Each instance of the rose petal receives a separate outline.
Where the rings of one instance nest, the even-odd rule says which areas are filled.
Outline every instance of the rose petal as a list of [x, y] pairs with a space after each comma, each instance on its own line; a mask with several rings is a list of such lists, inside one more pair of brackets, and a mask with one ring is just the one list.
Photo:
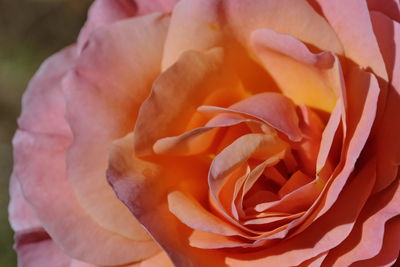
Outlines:
[[101, 27], [127, 18], [132, 17], [137, 14], [137, 7], [134, 0], [96, 0], [89, 9], [88, 14], [88, 18], [84, 26], [79, 35], [78, 40], [78, 51], [81, 51], [90, 36], [96, 29]]
[[359, 218], [350, 235], [336, 248], [330, 251], [329, 255], [324, 262], [324, 265], [329, 266], [338, 266], [349, 265], [358, 261], [369, 259], [377, 255], [381, 249], [385, 249], [387, 245], [383, 242], [385, 231], [385, 223], [394, 217], [400, 214], [400, 207], [398, 204], [400, 200], [400, 190], [399, 181], [397, 181], [388, 188], [380, 193], [373, 196], [369, 199], [362, 211]]
[[[358, 65], [363, 68], [370, 67], [374, 72], [376, 74], [386, 81], [388, 77], [379, 47], [372, 28], [369, 12], [366, 1], [351, 0], [341, 1], [317, 0], [317, 1], [321, 8], [324, 15], [335, 31], [343, 46], [345, 55], [354, 61]], [[342, 8], [344, 4], [347, 8]]]
[[227, 264], [234, 266], [295, 266], [336, 246], [349, 234], [358, 215], [365, 203], [372, 189], [375, 179], [374, 173], [376, 165], [372, 162], [366, 162], [356, 177], [345, 187], [340, 196], [329, 211], [322, 217], [311, 225], [303, 232], [289, 239], [284, 240], [270, 248], [258, 252], [242, 254], [237, 254], [234, 259], [231, 256], [226, 259]]
[[392, 19], [398, 21], [396, 22], [400, 22], [400, 5], [399, 1], [395, 0], [379, 1], [381, 0], [367, 0], [369, 10], [372, 11], [377, 11], [381, 12]]
[[392, 122], [397, 121], [400, 110], [400, 76], [397, 74], [400, 73], [400, 24], [395, 22], [378, 12], [371, 12], [372, 23], [384, 57], [391, 81], [385, 103], [386, 107], [379, 125], [376, 141], [378, 158], [378, 179], [375, 187], [375, 191], [382, 190], [392, 183], [396, 177], [400, 163], [400, 143], [398, 137], [400, 134], [400, 125]]
[[31, 204], [27, 202], [22, 192], [20, 184], [15, 174], [12, 174], [10, 182], [10, 201], [9, 205], [8, 210], [9, 217], [8, 218], [11, 226], [13, 230], [17, 233], [20, 231], [26, 231], [32, 229], [36, 229], [41, 227], [41, 223], [38, 219], [36, 214], [35, 214]]
[[327, 22], [305, 1], [301, 0], [283, 0], [279, 1], [267, 0], [255, 0], [251, 1], [235, 0], [224, 1], [228, 24], [239, 40], [245, 44], [249, 44], [250, 33], [259, 28], [268, 28], [280, 33], [291, 35], [304, 42], [314, 45], [322, 50], [326, 50], [341, 54], [342, 48], [334, 32]]
[[223, 54], [220, 49], [215, 49], [205, 53], [196, 52], [192, 51], [184, 53], [178, 61], [170, 68], [161, 75], [154, 84], [151, 95], [144, 101], [140, 108], [135, 128], [135, 152], [140, 156], [152, 154], [152, 147], [155, 142], [162, 137], [178, 135], [185, 131], [185, 128], [196, 109], [208, 95], [210, 93], [217, 90], [220, 85], [222, 64]]
[[[181, 161], [174, 166], [171, 162], [166, 163], [169, 169], [160, 169], [159, 165], [139, 159], [134, 155], [133, 139], [133, 135], [129, 135], [124, 138], [116, 142], [111, 151], [110, 165], [108, 171], [108, 179], [118, 196], [152, 235], [155, 240], [162, 246], [169, 255], [176, 266], [206, 266], [210, 261], [217, 265], [223, 265], [223, 255], [218, 253], [211, 255], [206, 251], [190, 247], [187, 241], [189, 237], [191, 230], [179, 221], [169, 210], [167, 200], [167, 195], [169, 190], [183, 190], [187, 193], [196, 196], [196, 191], [204, 186], [198, 176], [203, 174], [194, 166]], [[188, 177], [184, 167], [191, 169], [192, 177]], [[174, 172], [165, 176], [160, 175], [169, 170]], [[181, 180], [180, 175], [185, 175], [187, 179]], [[178, 173], [183, 170], [185, 173]], [[160, 179], [164, 180], [160, 184]]]
[[251, 41], [252, 47], [257, 58], [271, 75], [277, 83], [283, 94], [292, 99], [297, 105], [303, 104], [330, 112], [333, 108], [337, 99], [335, 92], [326, 79], [322, 72], [327, 72], [333, 65], [335, 59], [330, 53], [315, 54], [311, 53], [305, 45], [298, 40], [288, 35], [280, 34], [269, 29], [258, 29], [251, 34]]
[[171, 21], [164, 51], [164, 56], [162, 64], [162, 70], [165, 70], [177, 61], [181, 54], [188, 50], [205, 51], [214, 47], [219, 46], [222, 35], [221, 29], [220, 31], [218, 8], [219, 1], [183, 0], [176, 5], [172, 14]]
[[398, 242], [399, 238], [400, 228], [400, 216], [396, 216], [396, 217], [388, 221], [385, 226], [385, 233], [383, 243], [385, 244], [376, 256], [370, 259], [358, 262], [352, 265], [355, 267], [374, 266], [380, 266], [391, 267], [396, 266], [396, 263], [398, 263], [398, 258], [400, 247], [400, 243]]
[[14, 174], [19, 181], [23, 192], [26, 198], [32, 205], [43, 226], [55, 242], [71, 257], [95, 264], [106, 265], [117, 265], [147, 258], [157, 252], [159, 248], [152, 240], [137, 242], [107, 230], [98, 225], [80, 206], [69, 184], [66, 176], [65, 155], [70, 139], [64, 137], [31, 133], [20, 130], [16, 133], [13, 141], [14, 147]]
[[52, 240], [48, 238], [32, 240], [32, 242], [19, 245], [16, 246], [16, 249], [18, 257], [18, 266], [41, 267], [45, 266], [64, 267], [69, 267], [71, 262], [71, 258], [64, 254]]
[[312, 179], [300, 171], [296, 171], [283, 186], [279, 191], [278, 194], [281, 198], [288, 194], [313, 181], [313, 179]]
[[[268, 93], [257, 94], [233, 105], [228, 108], [209, 106], [202, 106], [198, 108], [199, 111], [206, 114], [231, 113], [237, 113], [259, 119], [274, 128], [286, 134], [292, 141], [299, 141], [302, 137], [298, 124], [299, 123], [296, 111], [291, 100], [281, 95], [282, 94], [268, 92]], [[270, 107], [267, 109], [263, 108], [266, 106]]]
[[196, 201], [187, 197], [182, 192], [176, 191], [168, 194], [168, 200], [169, 210], [181, 221], [187, 225], [191, 228], [226, 236], [238, 235], [239, 231], [238, 229], [222, 220], [205, 209]]
[[116, 198], [112, 189], [106, 181], [105, 173], [107, 166], [109, 146], [114, 139], [122, 136], [132, 130], [138, 109], [142, 101], [146, 98], [152, 83], [160, 70], [163, 43], [165, 38], [168, 24], [168, 17], [156, 14], [127, 20], [103, 27], [92, 34], [76, 65], [69, 72], [63, 81], [63, 87], [67, 102], [66, 118], [70, 125], [74, 138], [67, 155], [68, 178], [80, 203], [89, 214], [103, 227], [134, 240], [150, 240], [149, 236], [135, 220], [125, 206]]

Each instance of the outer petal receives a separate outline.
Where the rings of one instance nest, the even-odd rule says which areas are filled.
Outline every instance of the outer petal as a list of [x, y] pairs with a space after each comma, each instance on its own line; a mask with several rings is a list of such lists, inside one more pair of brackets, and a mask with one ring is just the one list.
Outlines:
[[340, 0], [336, 1], [326, 0], [317, 0], [325, 17], [336, 32], [343, 46], [345, 55], [357, 64], [364, 68], [370, 67], [377, 75], [386, 80], [388, 77], [382, 57], [372, 27], [369, 12], [366, 1], [350, 0]]
[[80, 33], [78, 40], [79, 52], [84, 47], [91, 34], [97, 29], [103, 26], [136, 16], [141, 16], [156, 12], [170, 12], [178, 0], [154, 0], [150, 1], [146, 0], [96, 0], [89, 9], [88, 18], [83, 28]]
[[45, 236], [41, 240], [39, 236], [39, 232], [33, 233], [37, 235], [37, 239], [31, 239], [31, 242], [23, 243], [16, 245], [16, 250], [18, 254], [18, 266], [25, 267], [41, 267], [45, 266], [60, 267], [69, 267], [71, 262], [71, 258], [65, 255], [51, 239]]
[[162, 48], [168, 24], [168, 17], [156, 14], [126, 20], [101, 28], [92, 35], [75, 66], [70, 70], [63, 81], [63, 87], [67, 102], [66, 118], [70, 125], [74, 138], [67, 155], [68, 176], [78, 200], [84, 208], [99, 224], [108, 229], [131, 239], [141, 241], [150, 239], [126, 208], [115, 196], [105, 177], [109, 146], [113, 140], [122, 136], [133, 129], [136, 115], [140, 105], [147, 96], [153, 81], [159, 73], [161, 60]]
[[270, 0], [225, 0], [226, 15], [228, 24], [233, 31], [236, 37], [246, 46], [249, 44], [251, 32], [259, 28], [266, 28], [271, 29], [279, 33], [291, 35], [304, 42], [317, 47], [322, 50], [326, 50], [338, 53], [342, 53], [342, 47], [334, 32], [327, 22], [304, 0], [282, 0], [278, 1]]
[[[60, 86], [60, 81], [66, 71], [71, 67], [76, 55], [76, 50], [72, 47], [65, 50], [46, 61], [34, 78], [24, 96], [23, 109], [19, 122], [19, 126], [22, 130], [18, 131], [14, 139], [14, 176], [20, 183], [23, 194], [31, 205], [40, 222], [51, 237], [67, 254], [80, 259], [95, 263], [106, 264], [120, 264], [135, 260], [146, 255], [132, 255], [131, 251], [137, 249], [135, 242], [106, 230], [93, 221], [92, 217], [88, 216], [76, 200], [66, 176], [65, 157], [66, 150], [71, 141], [71, 135], [67, 124], [64, 119], [65, 104]], [[149, 256], [159, 250], [153, 242], [143, 242], [140, 246], [144, 247]], [[10, 209], [12, 218], [18, 215], [19, 204], [15, 206], [12, 201]], [[26, 226], [14, 224], [15, 230]], [[125, 252], [120, 249], [121, 244], [127, 247]], [[100, 248], [97, 243], [103, 243]], [[70, 231], [64, 231], [67, 227]]]
[[78, 43], [79, 51], [82, 49], [92, 33], [98, 28], [118, 21], [124, 19], [134, 16], [137, 12], [137, 7], [134, 0], [96, 0], [90, 8], [88, 14], [88, 18], [78, 38]]

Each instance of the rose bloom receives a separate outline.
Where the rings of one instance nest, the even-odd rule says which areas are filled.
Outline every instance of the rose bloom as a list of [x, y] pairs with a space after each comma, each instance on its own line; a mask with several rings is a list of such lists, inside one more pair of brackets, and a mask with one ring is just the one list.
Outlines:
[[23, 98], [23, 107], [18, 129], [13, 141], [15, 166], [11, 180], [10, 222], [15, 232], [15, 245], [20, 266], [36, 267], [145, 266], [395, 266], [400, 246], [400, 195], [398, 169], [400, 161], [400, 9], [398, 0], [246, 0], [164, 0], [99, 0], [94, 2], [77, 42], [48, 59], [33, 78]]

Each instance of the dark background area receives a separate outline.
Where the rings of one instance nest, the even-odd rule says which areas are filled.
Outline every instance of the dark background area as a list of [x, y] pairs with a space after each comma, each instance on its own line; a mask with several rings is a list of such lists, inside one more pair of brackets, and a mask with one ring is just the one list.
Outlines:
[[8, 188], [8, 182], [12, 167], [12, 153], [11, 140], [17, 126], [16, 121], [20, 111], [21, 97], [30, 79], [43, 61], [52, 54], [64, 47], [74, 42], [85, 20], [88, 7], [93, 0], [0, 0], [0, 267], [16, 267], [16, 256], [12, 248], [13, 240], [13, 234], [7, 219], [7, 208], [9, 199]]

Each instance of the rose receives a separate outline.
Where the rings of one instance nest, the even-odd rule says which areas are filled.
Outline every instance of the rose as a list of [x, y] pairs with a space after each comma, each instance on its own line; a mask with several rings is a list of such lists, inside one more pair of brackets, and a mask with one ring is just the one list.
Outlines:
[[[399, 192], [397, 172], [399, 161], [398, 122], [399, 58], [399, 8], [397, 2], [325, 1], [206, 1], [184, 0], [175, 6], [171, 15], [143, 15], [156, 10], [168, 10], [174, 3], [163, 7], [129, 2], [97, 1], [75, 46], [67, 49], [47, 61], [30, 84], [23, 103], [24, 107], [15, 139], [15, 166], [12, 184], [11, 221], [15, 230], [20, 261], [50, 266], [63, 263], [78, 266], [84, 262], [101, 265], [118, 265], [142, 261], [142, 265], [163, 266], [169, 263], [163, 249], [176, 266], [310, 266], [377, 266], [394, 264], [399, 250]], [[140, 228], [139, 223], [150, 233], [151, 237]]]

